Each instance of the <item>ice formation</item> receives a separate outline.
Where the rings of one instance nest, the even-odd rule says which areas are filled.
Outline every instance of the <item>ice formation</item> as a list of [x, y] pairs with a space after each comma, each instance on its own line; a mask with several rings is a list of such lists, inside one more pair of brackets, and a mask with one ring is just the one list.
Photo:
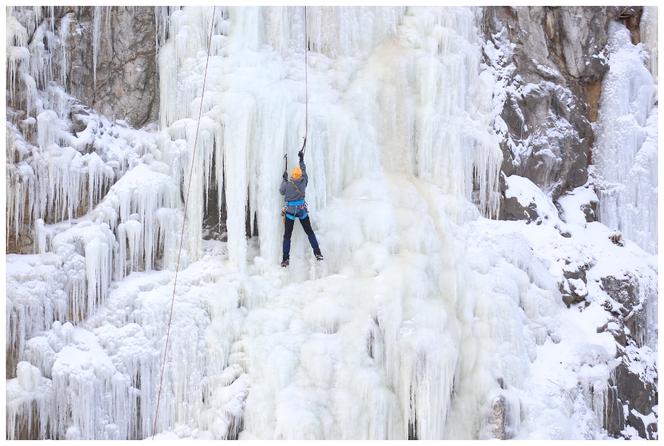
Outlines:
[[[481, 47], [475, 23], [476, 10], [412, 11], [398, 24], [403, 8], [313, 8], [308, 39], [310, 46], [321, 50], [310, 54], [310, 131], [308, 164], [313, 173], [307, 196], [314, 209], [323, 207], [355, 179], [371, 172], [387, 171], [414, 175], [438, 183], [448, 193], [468, 200], [476, 183], [482, 211], [489, 216], [498, 212], [497, 173], [502, 158], [497, 139], [489, 129], [491, 80], [480, 72]], [[279, 256], [278, 221], [273, 215], [281, 200], [272, 186], [280, 174], [271, 167], [278, 164], [285, 152], [293, 156], [303, 137], [303, 8], [231, 8], [227, 11], [218, 9], [208, 72], [220, 74], [208, 76], [192, 195], [201, 198], [216, 165], [215, 178], [224, 191], [227, 209], [244, 209], [257, 220], [261, 256], [273, 261]], [[170, 39], [160, 50], [161, 123], [175, 140], [185, 137], [191, 147], [200, 99], [207, 30], [212, 19], [210, 9], [187, 9], [174, 12], [170, 24]], [[245, 212], [227, 214], [228, 246], [230, 260], [240, 267], [246, 262]], [[190, 201], [189, 240], [192, 258], [198, 253], [203, 202], [199, 199]], [[366, 20], [371, 20], [376, 40], [365, 37]], [[450, 91], [444, 87], [450, 82], [457, 86]], [[334, 58], [344, 61], [339, 67]]]
[[657, 43], [658, 30], [657, 9], [651, 6], [645, 6], [643, 10], [642, 23], [642, 38], [645, 48], [649, 54], [649, 58], [647, 64], [655, 80], [657, 79], [658, 71], [657, 72], [658, 62], [657, 52], [658, 48]]
[[[615, 364], [615, 343], [610, 333], [595, 330], [609, 318], [601, 306], [607, 297], [595, 279], [637, 271], [651, 319], [642, 341], [656, 350], [656, 293], [647, 286], [657, 282], [655, 260], [632, 242], [620, 249], [609, 240], [610, 229], [600, 223], [586, 224], [579, 206], [588, 192], [579, 190], [562, 200], [563, 222], [549, 196], [523, 177], [508, 176], [509, 191], [525, 204], [532, 201], [548, 220], [540, 226], [496, 221], [501, 155], [493, 96], [501, 87], [482, 63], [481, 10], [476, 8], [309, 7], [306, 45], [302, 7], [224, 8], [156, 8], [160, 80], [160, 131], [138, 131], [108, 120], [83, 106], [50, 80], [64, 80], [67, 15], [57, 26], [37, 10], [8, 10], [9, 105], [29, 113], [19, 124], [8, 124], [8, 157], [8, 229], [16, 237], [30, 227], [32, 255], [8, 255], [7, 350], [12, 361], [7, 386], [8, 438], [78, 439], [259, 438], [427, 439], [466, 438], [602, 438], [608, 379]], [[307, 198], [326, 261], [316, 265], [300, 232], [295, 232], [289, 272], [277, 268], [281, 238], [279, 182], [282, 156], [294, 159], [304, 133], [304, 47], [309, 47], [309, 126], [306, 158], [310, 179]], [[175, 295], [173, 323], [155, 433], [152, 429], [181, 225], [185, 224], [184, 255]], [[582, 291], [583, 284], [566, 279], [565, 268], [593, 262], [586, 291], [592, 304], [584, 312], [564, 309], [559, 284]], [[212, 189], [226, 214], [224, 241], [202, 239], [203, 219]], [[107, 36], [108, 10], [94, 9], [94, 64]], [[631, 102], [641, 128], [655, 116], [644, 103]], [[206, 91], [201, 98], [208, 32], [214, 22]], [[25, 41], [35, 29], [54, 44], [47, 49]], [[656, 132], [633, 147], [643, 156], [656, 146]], [[654, 233], [630, 233], [634, 219], [620, 226], [628, 239], [645, 240]], [[609, 83], [601, 107], [623, 99], [611, 87]], [[614, 29], [614, 42], [632, 58], [635, 53]], [[655, 89], [650, 77], [639, 97], [645, 101]], [[194, 157], [193, 148], [201, 100], [203, 113]], [[185, 219], [184, 200], [191, 170], [192, 182]], [[627, 74], [645, 79], [642, 65]], [[622, 218], [622, 201], [610, 212]], [[83, 127], [73, 132], [73, 118]]]
[[642, 47], [631, 43], [629, 31], [623, 25], [611, 24], [609, 46], [609, 70], [603, 82], [599, 116], [599, 136], [594, 149], [594, 158], [600, 183], [599, 194], [600, 221], [612, 228], [620, 230], [627, 238], [633, 240], [652, 254], [657, 252], [657, 149], [658, 127], [657, 87], [654, 79], [643, 63]]

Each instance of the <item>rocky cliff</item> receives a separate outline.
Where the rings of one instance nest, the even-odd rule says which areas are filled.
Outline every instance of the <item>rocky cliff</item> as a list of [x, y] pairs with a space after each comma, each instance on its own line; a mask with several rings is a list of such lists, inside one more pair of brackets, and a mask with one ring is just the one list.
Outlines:
[[[501, 170], [501, 219], [542, 222], [535, 201], [526, 206], [508, 192], [507, 178], [513, 175], [526, 178], [550, 195], [561, 212], [560, 198], [585, 184], [600, 193], [589, 174], [593, 161], [592, 157], [603, 79], [608, 70], [608, 54], [609, 26], [611, 22], [622, 22], [630, 31], [632, 43], [641, 43], [643, 32], [641, 22], [644, 10], [639, 7], [489, 7], [484, 10], [485, 54], [487, 63], [495, 69], [502, 88], [501, 109], [496, 129], [502, 137], [503, 164]], [[644, 307], [636, 276], [621, 278], [609, 276], [601, 278], [602, 288], [613, 298], [613, 303], [605, 303], [615, 317], [610, 330], [605, 326], [597, 329], [611, 331], [619, 345], [617, 357], [620, 361], [611, 384], [608, 406], [603, 422], [611, 436], [623, 436], [627, 426], [636, 429], [642, 438], [657, 438], [655, 418], [647, 418], [657, 404], [656, 368], [653, 363], [639, 374], [628, 366], [644, 343], [643, 334], [647, 325], [645, 314], [650, 310]], [[584, 302], [584, 298], [561, 282], [561, 292], [567, 306]], [[589, 222], [598, 220], [597, 199], [583, 203], [584, 218]], [[579, 280], [587, 285], [585, 266], [566, 274], [566, 279]], [[656, 49], [646, 48], [650, 53], [656, 64]], [[618, 234], [614, 243], [622, 243]]]
[[[486, 7], [484, 18], [486, 39], [498, 48], [504, 48], [509, 52], [497, 62], [506, 92], [501, 117], [505, 125], [502, 129], [504, 161], [502, 169], [505, 175], [515, 174], [528, 178], [556, 198], [567, 191], [584, 184], [588, 178], [588, 169], [594, 137], [591, 124], [596, 118], [602, 78], [608, 67], [603, 53], [607, 40], [608, 21], [612, 20], [609, 8], [557, 7]], [[503, 217], [509, 217], [509, 208], [504, 210]]]
[[75, 8], [57, 8], [56, 15], [69, 16], [70, 21], [55, 20], [62, 25], [66, 24], [68, 29], [58, 31], [63, 37], [68, 65], [66, 69], [66, 90], [109, 118], [124, 120], [132, 126], [138, 128], [156, 120], [159, 106], [155, 11], [150, 7], [115, 6], [95, 8], [85, 7]]

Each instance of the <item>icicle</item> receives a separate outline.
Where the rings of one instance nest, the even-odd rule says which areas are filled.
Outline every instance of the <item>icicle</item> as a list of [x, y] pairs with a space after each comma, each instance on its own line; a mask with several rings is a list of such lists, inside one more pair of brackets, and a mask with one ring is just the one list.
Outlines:
[[47, 50], [44, 44], [45, 39], [52, 45], [54, 39], [53, 35], [47, 28], [46, 22], [44, 22], [37, 27], [29, 45], [31, 57], [29, 67], [29, 74], [36, 82], [38, 88], [44, 90], [53, 78], [52, 67], [52, 46]]
[[[32, 192], [36, 182], [34, 171], [28, 163], [22, 162], [15, 166], [11, 166], [8, 170], [8, 184], [12, 184], [13, 188], [8, 188], [7, 206], [8, 218], [8, 226], [14, 228], [14, 236], [17, 241], [22, 227], [26, 221], [30, 224], [33, 214], [34, 197]], [[26, 209], [29, 212], [25, 214]]]
[[7, 380], [6, 392], [7, 398], [7, 440], [20, 440], [22, 435], [26, 435], [30, 438], [37, 438], [41, 439], [52, 438], [53, 428], [51, 422], [53, 415], [49, 410], [54, 406], [52, 385], [51, 381], [43, 377], [38, 369], [27, 362], [20, 362], [17, 367], [17, 378]]
[[[27, 29], [14, 17], [12, 12], [9, 12], [7, 18], [6, 34], [7, 40], [7, 48], [9, 72], [9, 103], [15, 104], [15, 101], [23, 100], [25, 105], [25, 109], [28, 114], [32, 113], [36, 107], [37, 85], [31, 71], [33, 64], [42, 67], [41, 53], [39, 49], [44, 47], [39, 43], [32, 42], [28, 48], [28, 35], [32, 33], [33, 29]], [[17, 90], [23, 92], [23, 97], [16, 97]], [[33, 50], [39, 53], [38, 57], [33, 57], [32, 52]], [[23, 89], [16, 81], [17, 76], [23, 85]], [[34, 38], [39, 38], [40, 34], [38, 33]], [[36, 73], [40, 73], [37, 69]]]
[[110, 183], [113, 178], [109, 177], [106, 164], [103, 161], [95, 152], [82, 156], [82, 160], [87, 166], [88, 188], [88, 206], [91, 208], [99, 202], [102, 196], [103, 189]]
[[56, 220], [61, 220], [66, 219], [70, 220], [76, 216], [76, 212], [81, 200], [81, 184], [82, 158], [79, 152], [70, 147], [60, 147], [52, 143], [48, 148], [48, 173], [49, 195], [54, 199], [46, 205], [46, 213], [54, 215]]
[[17, 73], [19, 65], [28, 63], [30, 56], [29, 49], [22, 47], [13, 47], [8, 50], [9, 81], [8, 79], [9, 89], [9, 100], [11, 103], [14, 99], [15, 91], [17, 87], [16, 82]]
[[[120, 248], [119, 254], [121, 265], [120, 270], [123, 276], [132, 271], [138, 271], [139, 269], [138, 254], [140, 250], [142, 227], [140, 222], [134, 220], [130, 220], [119, 224], [117, 229], [118, 235], [118, 241]], [[123, 263], [128, 258], [128, 264], [126, 267]]]
[[38, 143], [39, 147], [44, 151], [52, 144], [57, 142], [59, 119], [57, 113], [52, 110], [47, 110], [37, 115]]
[[51, 34], [55, 33], [55, 7], [53, 6], [48, 6], [49, 16], [48, 20], [51, 28]]
[[54, 236], [52, 242], [54, 251], [62, 257], [64, 261], [63, 266], [67, 272], [67, 283], [66, 287], [70, 302], [70, 312], [74, 321], [85, 317], [94, 312], [97, 306], [107, 298], [113, 270], [113, 256], [116, 241], [113, 234], [106, 224], [97, 225], [90, 222], [83, 222]]
[[175, 209], [159, 208], [156, 213], [158, 224], [159, 249], [163, 254], [162, 269], [174, 269], [176, 265], [179, 245], [180, 229], [182, 224], [182, 212]]
[[32, 33], [39, 25], [42, 21], [42, 13], [43, 11], [42, 6], [33, 6], [33, 11], [34, 21], [32, 25], [31, 32]]
[[[131, 254], [136, 263], [134, 269], [130, 265], [128, 270], [125, 266], [126, 258], [122, 257], [115, 263], [118, 280], [129, 270], [153, 270], [159, 249], [158, 236], [160, 227], [157, 211], [161, 208], [174, 208], [178, 201], [177, 188], [172, 179], [164, 172], [159, 171], [160, 167], [167, 171], [168, 167], [155, 162], [154, 169], [145, 164], [140, 164], [129, 171], [112, 186], [107, 194], [95, 209], [92, 214], [94, 220], [106, 223], [113, 230], [121, 224], [133, 221], [137, 221], [124, 226], [118, 238], [121, 244], [131, 243], [130, 249], [137, 248], [131, 252], [125, 250], [120, 256]], [[134, 233], [140, 225], [140, 237]]]
[[[245, 228], [247, 195], [247, 150], [253, 145], [252, 137], [254, 106], [253, 101], [246, 97], [238, 96], [232, 100], [236, 105], [236, 113], [229, 117], [224, 128], [224, 138], [225, 150], [224, 155], [225, 171], [232, 173], [225, 176], [225, 195], [228, 212], [226, 224], [228, 235], [228, 245], [229, 259], [235, 264], [241, 267], [246, 263], [246, 232]], [[220, 184], [217, 190], [222, 190]]]
[[68, 69], [68, 60], [67, 55], [69, 50], [67, 41], [69, 36], [71, 19], [73, 14], [69, 13], [69, 14], [64, 15], [60, 21], [60, 26], [59, 35], [61, 56], [60, 67], [60, 83], [65, 89], [67, 85]]
[[[61, 320], [66, 317], [66, 307], [67, 299], [64, 290], [65, 279], [64, 272], [60, 266], [61, 259], [51, 253], [43, 256], [27, 255], [8, 255], [7, 260], [9, 268], [7, 276], [7, 363], [10, 368], [15, 364], [17, 360], [23, 359], [25, 343], [30, 337], [49, 328], [55, 320]], [[25, 283], [40, 284], [34, 287], [26, 287]]]
[[37, 219], [35, 222], [35, 250], [37, 254], [42, 254], [46, 253], [47, 249], [47, 245], [46, 234], [44, 226], [44, 222], [43, 219]]
[[102, 18], [104, 11], [104, 7], [93, 7], [93, 26], [92, 41], [93, 63], [93, 88], [96, 89], [96, 76], [97, 62], [99, 54], [100, 46], [101, 32], [102, 34], [101, 25]]
[[647, 64], [655, 80], [657, 80], [658, 74], [658, 49], [657, 40], [658, 30], [657, 9], [652, 6], [644, 6], [640, 24], [641, 34], [641, 39], [645, 47], [649, 54], [649, 59]]

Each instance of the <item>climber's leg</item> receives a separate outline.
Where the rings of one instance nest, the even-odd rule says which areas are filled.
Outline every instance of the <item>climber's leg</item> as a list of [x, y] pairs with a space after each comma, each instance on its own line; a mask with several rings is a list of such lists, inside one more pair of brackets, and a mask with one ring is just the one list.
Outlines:
[[289, 261], [289, 257], [291, 238], [294, 225], [294, 220], [284, 216], [284, 228], [283, 245], [283, 249], [282, 266], [287, 266]]
[[317, 239], [313, 230], [310, 223], [310, 219], [308, 216], [305, 218], [300, 220], [302, 226], [304, 230], [308, 237], [309, 241], [314, 253], [317, 258], [322, 258], [322, 256], [318, 243]]

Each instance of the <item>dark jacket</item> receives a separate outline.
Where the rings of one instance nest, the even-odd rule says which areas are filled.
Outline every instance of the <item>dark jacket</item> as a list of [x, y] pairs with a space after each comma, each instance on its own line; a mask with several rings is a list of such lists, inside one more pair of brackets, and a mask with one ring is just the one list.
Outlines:
[[[290, 180], [283, 180], [280, 187], [280, 194], [283, 195], [286, 202], [291, 202], [305, 199], [305, 190], [308, 182], [308, 178], [304, 161], [301, 159], [299, 164], [302, 171], [302, 177], [298, 180], [288, 179]], [[287, 206], [287, 212], [292, 213], [296, 213], [296, 206]]]

